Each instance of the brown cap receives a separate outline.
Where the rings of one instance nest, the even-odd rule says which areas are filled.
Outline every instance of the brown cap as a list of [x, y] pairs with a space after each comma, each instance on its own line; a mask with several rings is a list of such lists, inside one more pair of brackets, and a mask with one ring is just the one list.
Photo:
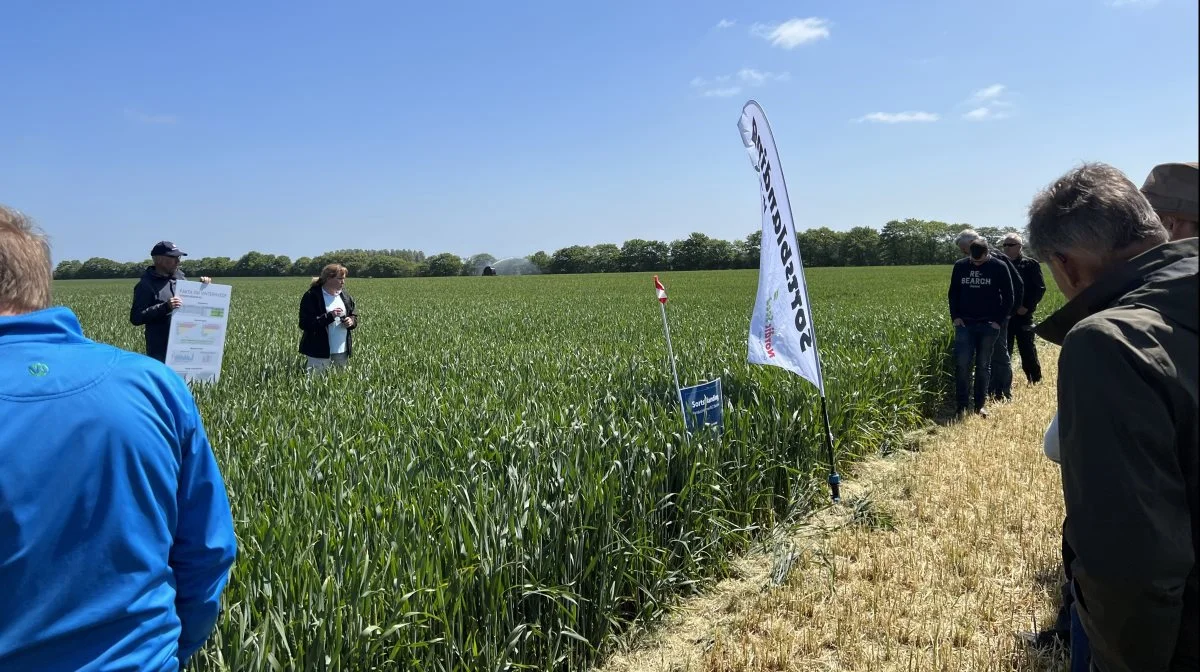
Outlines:
[[1200, 221], [1200, 163], [1164, 163], [1154, 167], [1140, 189], [1157, 213], [1172, 215], [1191, 221]]

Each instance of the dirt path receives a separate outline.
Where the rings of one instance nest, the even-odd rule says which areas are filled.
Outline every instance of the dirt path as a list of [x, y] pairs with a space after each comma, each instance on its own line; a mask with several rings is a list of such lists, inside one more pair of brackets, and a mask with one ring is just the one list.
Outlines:
[[1015, 401], [991, 408], [991, 417], [935, 428], [921, 437], [919, 450], [861, 463], [843, 487], [843, 503], [773, 541], [770, 548], [739, 560], [737, 578], [721, 582], [706, 596], [685, 602], [657, 631], [632, 650], [615, 654], [600, 670], [608, 672], [839, 670], [942, 670], [969, 671], [1066, 669], [1059, 655], [1031, 654], [1015, 634], [1040, 628], [1055, 615], [1059, 575], [1059, 536], [1063, 510], [1059, 470], [1041, 452], [1042, 435], [1055, 410], [1056, 349], [1048, 348], [1041, 354], [1047, 378], [1040, 386], [1014, 385]]

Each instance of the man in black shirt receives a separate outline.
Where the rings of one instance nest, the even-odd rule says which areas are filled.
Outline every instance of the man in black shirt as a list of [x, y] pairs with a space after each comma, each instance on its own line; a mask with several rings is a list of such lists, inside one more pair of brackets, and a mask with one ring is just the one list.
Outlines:
[[[187, 279], [180, 267], [180, 258], [187, 255], [169, 241], [161, 241], [152, 246], [151, 255], [154, 265], [147, 268], [134, 289], [134, 294], [129, 321], [135, 326], [145, 326], [146, 355], [165, 363], [169, 339], [172, 312], [182, 306], [182, 299], [176, 296], [176, 281]], [[207, 276], [199, 278], [202, 283], [208, 284], [211, 280]]]
[[1007, 350], [1011, 357], [1014, 346], [1014, 339], [1019, 350], [1022, 368], [1029, 382], [1035, 384], [1041, 381], [1041, 371], [1034, 339], [1033, 322], [1034, 313], [1046, 290], [1041, 264], [1038, 260], [1023, 254], [1023, 240], [1016, 232], [1006, 234], [1002, 242], [1003, 252], [1014, 264], [1023, 282], [1023, 297], [1011, 319], [1007, 335]]
[[976, 413], [986, 416], [985, 404], [991, 370], [992, 352], [1001, 333], [1002, 325], [1011, 313], [1014, 300], [1013, 284], [1006, 264], [991, 256], [986, 240], [978, 237], [967, 245], [970, 256], [955, 263], [948, 293], [950, 315], [955, 328], [954, 350], [956, 374], [956, 416], [967, 413], [971, 386], [972, 362], [974, 365], [974, 406]]

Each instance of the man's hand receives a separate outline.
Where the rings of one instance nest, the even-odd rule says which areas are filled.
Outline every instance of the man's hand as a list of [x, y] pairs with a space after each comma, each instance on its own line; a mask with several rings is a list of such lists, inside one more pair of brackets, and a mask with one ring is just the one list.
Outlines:
[[328, 312], [330, 315], [336, 318], [342, 316], [345, 311], [341, 308], [336, 308]]
[[201, 276], [199, 281], [203, 284], [210, 284], [211, 282], [211, 278], [207, 276]]
[[961, 327], [966, 326], [964, 322], [961, 318], [957, 318], [953, 320], [953, 325], [956, 327]]
[[351, 329], [355, 327], [356, 323], [356, 316], [347, 316], [343, 318], [343, 324], [347, 329]]
[[176, 296], [170, 299], [169, 303], [172, 309], [176, 309], [180, 308], [183, 304], [182, 299]]
[[1029, 312], [1027, 308], [1023, 306], [1020, 306], [1017, 311], [1017, 315], [1025, 315]]
[[998, 331], [1001, 329], [1000, 323], [992, 322], [988, 324], [990, 324], [992, 328]]

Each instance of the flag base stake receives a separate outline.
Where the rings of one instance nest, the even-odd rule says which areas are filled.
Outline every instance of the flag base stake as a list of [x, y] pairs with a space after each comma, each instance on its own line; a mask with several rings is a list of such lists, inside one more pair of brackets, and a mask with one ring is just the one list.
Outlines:
[[828, 483], [830, 487], [832, 500], [835, 503], [840, 503], [840, 476], [837, 471], [834, 447], [833, 435], [831, 429], [825, 395], [822, 395], [821, 399], [823, 422], [824, 420], [825, 435], [829, 459], [830, 471], [828, 478]]

